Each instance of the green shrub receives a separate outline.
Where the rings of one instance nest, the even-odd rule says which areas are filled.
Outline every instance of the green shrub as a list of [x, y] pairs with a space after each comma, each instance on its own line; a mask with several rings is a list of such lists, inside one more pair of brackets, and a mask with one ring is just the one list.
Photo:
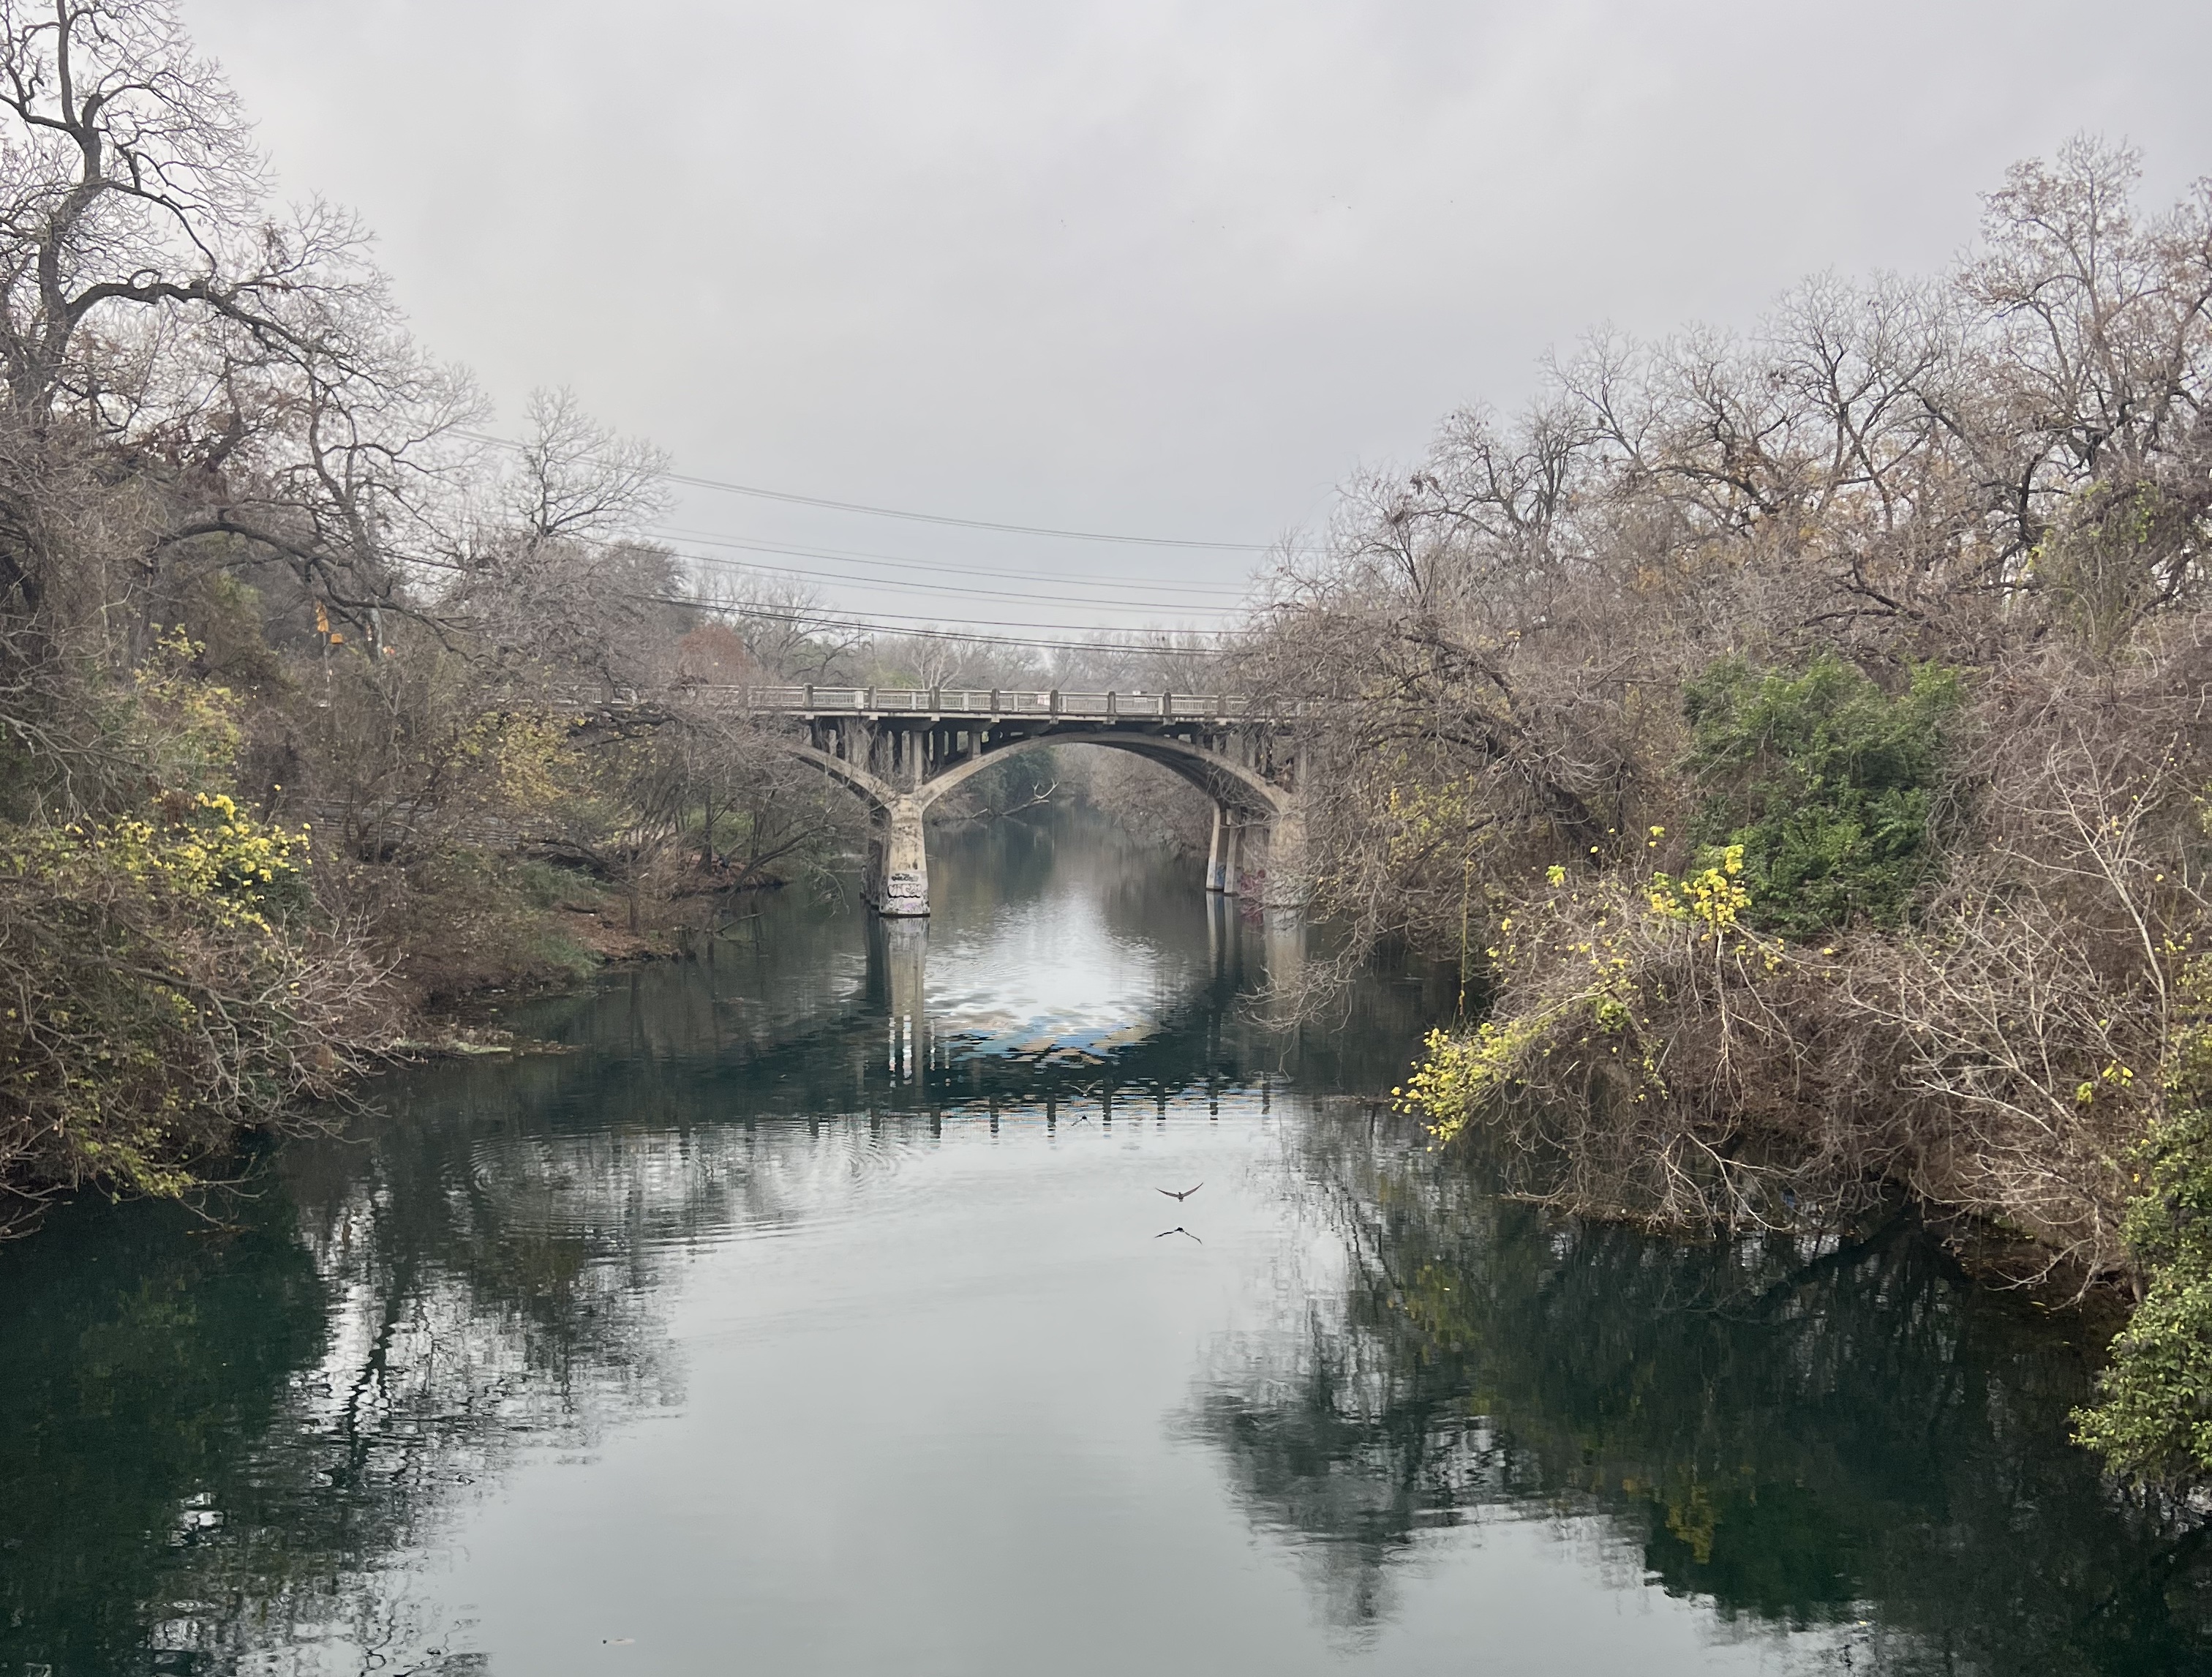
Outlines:
[[1691, 831], [1705, 866], [1730, 845], [1741, 845], [1753, 924], [1784, 935], [1811, 937], [1857, 920], [1895, 924], [1932, 861], [1936, 846], [1931, 825], [1946, 730], [1962, 696], [1956, 674], [1932, 663], [1917, 668], [1905, 692], [1891, 697], [1856, 668], [1832, 654], [1821, 654], [1797, 672], [1761, 669], [1734, 657], [1717, 663], [1684, 689], [1692, 742], [1688, 766], [1708, 791]]
[[2168, 1068], [2166, 1110], [2130, 1160], [2142, 1191], [2130, 1204], [2124, 1231], [2132, 1256], [2147, 1283], [2142, 1302], [2112, 1348], [2112, 1359], [2100, 1383], [2100, 1404], [2076, 1415], [2078, 1441], [2102, 1454], [2115, 1471], [2135, 1479], [2172, 1484], [2212, 1477], [2212, 971], [2201, 960], [2191, 970], [2189, 987], [2197, 1016], [2178, 1035]]

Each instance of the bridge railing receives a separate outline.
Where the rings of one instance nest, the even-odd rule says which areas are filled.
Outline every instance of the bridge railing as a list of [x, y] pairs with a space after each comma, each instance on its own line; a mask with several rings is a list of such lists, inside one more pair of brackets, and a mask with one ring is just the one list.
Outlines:
[[1281, 709], [1237, 696], [1163, 692], [1079, 692], [1059, 690], [851, 687], [810, 685], [696, 689], [704, 696], [726, 696], [753, 712], [806, 716], [918, 716], [1006, 719], [1255, 721], [1278, 718]]

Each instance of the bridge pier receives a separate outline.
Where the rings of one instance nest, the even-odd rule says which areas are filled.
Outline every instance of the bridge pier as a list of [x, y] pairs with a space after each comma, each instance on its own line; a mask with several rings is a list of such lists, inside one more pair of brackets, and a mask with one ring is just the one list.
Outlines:
[[1267, 863], [1259, 893], [1262, 903], [1270, 909], [1304, 909], [1310, 896], [1310, 882], [1307, 875], [1305, 831], [1303, 810], [1299, 803], [1292, 800], [1276, 811], [1267, 824]]
[[1206, 891], [1229, 898], [1256, 899], [1269, 908], [1302, 908], [1310, 893], [1305, 867], [1305, 831], [1302, 811], [1295, 800], [1287, 800], [1270, 815], [1256, 818], [1232, 806], [1216, 803], [1206, 877]]
[[869, 903], [880, 914], [888, 918], [927, 917], [930, 912], [923, 806], [920, 799], [905, 795], [878, 807], [873, 813], [866, 889]]

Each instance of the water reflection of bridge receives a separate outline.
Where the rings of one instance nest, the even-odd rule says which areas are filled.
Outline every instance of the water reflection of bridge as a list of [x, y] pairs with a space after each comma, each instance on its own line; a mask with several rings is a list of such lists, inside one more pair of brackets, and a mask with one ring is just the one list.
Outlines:
[[[1118, 1020], [1098, 1030], [1051, 1030], [1032, 1021], [974, 1023], [963, 1028], [931, 1012], [927, 977], [929, 924], [919, 918], [876, 919], [869, 924], [866, 1009], [882, 1013], [884, 1077], [901, 1104], [980, 1103], [993, 1110], [1007, 1099], [1044, 1107], [1048, 1120], [1070, 1098], [1094, 1098], [1110, 1118], [1117, 1092], [1134, 1090], [1164, 1112], [1170, 1101], [1203, 1087], [1212, 1110], [1224, 1089], [1249, 1086], [1255, 1070], [1248, 1050], [1260, 1034], [1290, 1023], [1279, 1000], [1304, 968], [1308, 928], [1296, 910], [1267, 911], [1248, 927], [1236, 903], [1216, 894], [1207, 897], [1209, 974], [1198, 987], [1151, 1019]], [[1240, 1015], [1237, 1002], [1263, 977], [1267, 986], [1253, 1008]]]
[[[1022, 1114], [1051, 1122], [1120, 1115], [1130, 1109], [1211, 1114], [1242, 1095], [1270, 1095], [1317, 1066], [1328, 1072], [1347, 1046], [1333, 1032], [1310, 1035], [1287, 1019], [1268, 982], [1304, 960], [1309, 932], [1297, 914], [1268, 914], [1215, 897], [1206, 908], [1206, 941], [1189, 948], [1200, 960], [1169, 966], [1151, 996], [1018, 1020], [932, 992], [932, 922], [871, 918], [846, 920], [842, 979], [805, 996], [781, 994], [785, 975], [741, 945], [724, 949], [706, 973], [695, 966], [644, 968], [628, 976], [634, 1007], [597, 1010], [584, 1055], [563, 1062], [570, 1109], [580, 1113], [666, 1104], [713, 1109], [729, 1120], [878, 1116], [936, 1119]], [[1394, 1046], [1410, 1032], [1401, 1021], [1382, 1040]], [[1395, 1076], [1397, 1055], [1365, 1077]], [[1390, 996], [1384, 1004], [1407, 1009], [1410, 999]]]
[[1399, 1078], [1425, 1025], [1451, 1005], [1453, 974], [1427, 967], [1363, 971], [1322, 1021], [1293, 1021], [1284, 991], [1326, 956], [1328, 932], [1254, 903], [1210, 897], [1095, 818], [1052, 813], [943, 834], [949, 867], [933, 919], [902, 924], [792, 891], [738, 906], [720, 935], [699, 940], [690, 964], [643, 968], [615, 980], [633, 999], [621, 1009], [556, 1001], [520, 1026], [587, 1051], [567, 1064], [579, 1113], [661, 1102], [733, 1119], [1019, 1113], [1039, 1118], [1146, 1105], [1203, 1114], [1243, 1091], [1387, 1088]]

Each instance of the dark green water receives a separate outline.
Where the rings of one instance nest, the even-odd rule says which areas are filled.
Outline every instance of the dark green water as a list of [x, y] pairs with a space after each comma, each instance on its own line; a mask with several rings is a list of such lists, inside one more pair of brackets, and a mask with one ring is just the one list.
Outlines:
[[352, 1141], [289, 1146], [221, 1229], [161, 1207], [81, 1207], [0, 1254], [0, 1673], [1209, 1673], [2175, 1672], [2212, 1670], [2212, 1552], [2194, 1532], [2112, 1498], [2063, 1435], [2087, 1374], [2066, 1322], [1966, 1285], [1929, 1241], [1902, 1222], [1851, 1242], [1677, 1245], [1553, 1220], [1489, 1194], [1479, 1166], [1439, 1158], [1342, 1094], [1387, 1087], [1444, 989], [1376, 979], [1331, 1029], [1275, 1030], [1263, 979], [1301, 959], [1302, 936], [1210, 911], [1193, 874], [1081, 827], [1000, 827], [933, 842], [939, 916], [925, 930], [788, 898], [764, 902], [698, 963], [631, 973], [515, 1019], [572, 1052], [434, 1068], [392, 1082]]

